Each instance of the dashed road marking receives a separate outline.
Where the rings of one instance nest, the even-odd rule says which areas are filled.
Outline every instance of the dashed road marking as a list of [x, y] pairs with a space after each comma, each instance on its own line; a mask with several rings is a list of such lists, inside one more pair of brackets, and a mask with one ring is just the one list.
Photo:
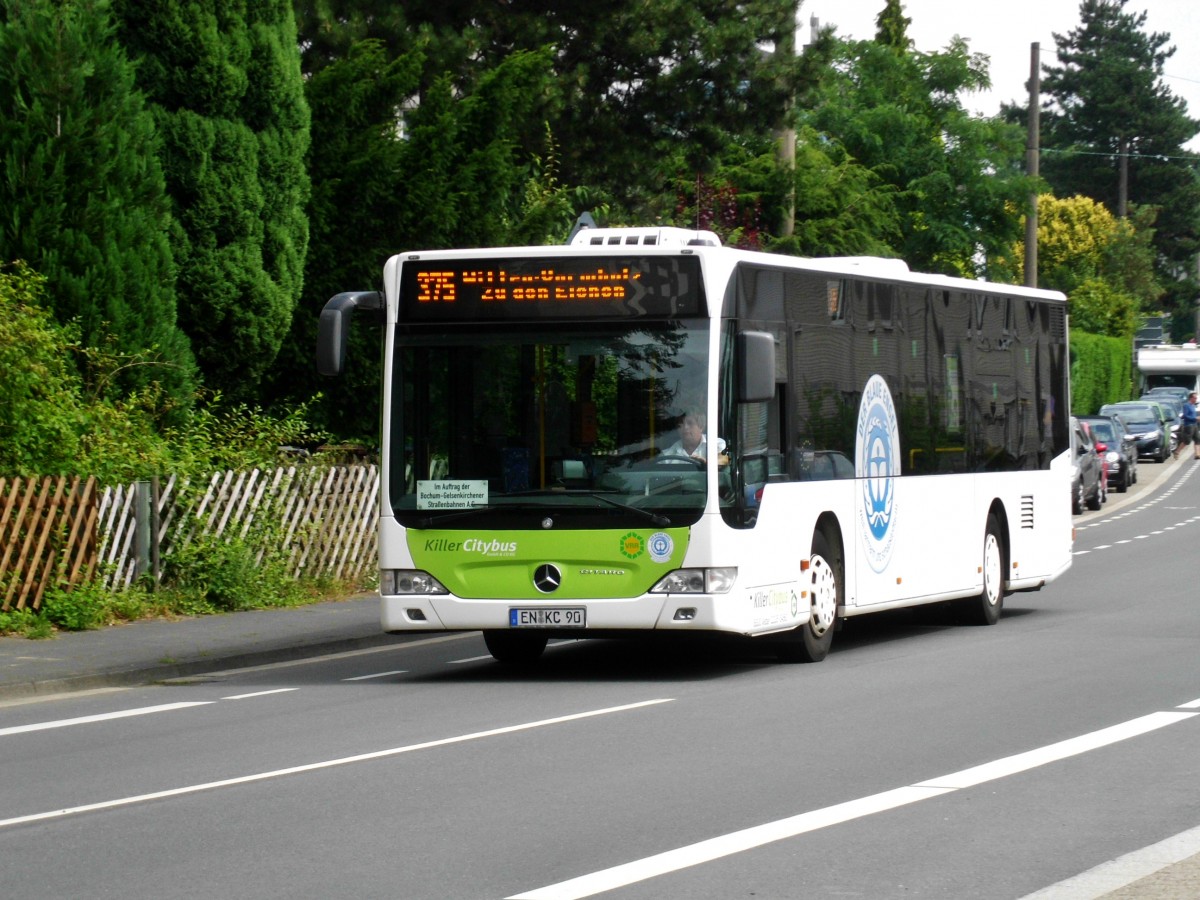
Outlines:
[[130, 806], [155, 800], [188, 795], [210, 790], [252, 783], [391, 757], [416, 751], [446, 746], [643, 708], [671, 702], [672, 698], [659, 698], [560, 716], [419, 743], [258, 773], [67, 808], [14, 817], [0, 820], [0, 828], [66, 817], [84, 813]]

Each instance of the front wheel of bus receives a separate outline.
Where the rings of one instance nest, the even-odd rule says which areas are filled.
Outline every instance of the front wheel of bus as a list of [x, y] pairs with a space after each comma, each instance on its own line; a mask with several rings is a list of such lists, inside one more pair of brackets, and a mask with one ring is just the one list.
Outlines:
[[527, 632], [499, 630], [485, 630], [483, 633], [486, 646], [491, 655], [499, 662], [510, 664], [530, 664], [539, 659], [547, 644], [547, 636]]
[[1003, 605], [1005, 582], [1005, 554], [999, 524], [994, 514], [988, 516], [984, 538], [982, 566], [983, 584], [980, 594], [963, 602], [963, 611], [970, 623], [982, 625], [994, 625], [999, 621]]
[[820, 662], [827, 656], [831, 645], [842, 594], [842, 575], [839, 558], [834, 555], [830, 543], [822, 532], [814, 535], [809, 565], [801, 580], [810, 601], [810, 613], [808, 621], [787, 634], [779, 645], [778, 656], [784, 662]]

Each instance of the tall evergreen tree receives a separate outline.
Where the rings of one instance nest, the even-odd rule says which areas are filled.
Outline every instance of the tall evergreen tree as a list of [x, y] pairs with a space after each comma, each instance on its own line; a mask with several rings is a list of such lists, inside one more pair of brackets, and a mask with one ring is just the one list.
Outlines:
[[317, 380], [312, 362], [316, 323], [322, 305], [338, 291], [378, 286], [384, 261], [392, 254], [405, 250], [460, 246], [487, 246], [511, 243], [515, 234], [526, 235], [523, 207], [531, 177], [531, 160], [518, 149], [548, 84], [549, 54], [514, 52], [462, 94], [446, 76], [426, 88], [418, 105], [399, 114], [418, 90], [425, 59], [419, 48], [394, 59], [385, 43], [371, 39], [352, 46], [346, 58], [324, 65], [311, 75], [306, 88], [313, 113], [313, 140], [308, 162], [314, 185], [309, 212], [313, 230], [305, 287], [287, 345], [270, 374], [271, 402], [297, 401], [321, 390], [327, 396], [316, 412], [322, 424], [342, 436], [371, 437], [378, 426], [378, 353], [369, 346], [378, 337], [365, 328], [356, 328], [352, 370], [338, 380]]
[[309, 112], [303, 91], [294, 16], [287, 0], [113, 0], [121, 24], [120, 40], [139, 62], [138, 83], [149, 97], [163, 140], [162, 158], [174, 212], [180, 225], [173, 235], [179, 275], [180, 321], [192, 340], [206, 383], [235, 399], [256, 399], [258, 380], [272, 363], [287, 332], [301, 288], [309, 232], [305, 212], [310, 186], [303, 162], [309, 139]]
[[899, 53], [907, 52], [912, 46], [912, 42], [907, 33], [908, 28], [912, 22], [911, 18], [904, 16], [901, 0], [887, 0], [885, 8], [881, 11], [876, 20], [877, 27], [876, 42], [883, 45], [892, 47]]
[[1182, 149], [1200, 130], [1200, 123], [1188, 116], [1185, 102], [1171, 93], [1162, 80], [1164, 64], [1174, 53], [1169, 34], [1145, 32], [1146, 13], [1126, 13], [1127, 0], [1083, 0], [1080, 5], [1081, 26], [1064, 35], [1056, 35], [1058, 66], [1046, 66], [1042, 89], [1048, 103], [1042, 119], [1042, 174], [1060, 197], [1080, 193], [1101, 202], [1120, 216], [1128, 214], [1131, 203], [1156, 207], [1155, 238], [1161, 282], [1168, 287], [1167, 309], [1182, 315], [1181, 328], [1191, 329], [1191, 309], [1197, 297], [1196, 256], [1200, 246], [1200, 179], [1197, 175], [1197, 156]]
[[128, 390], [156, 380], [179, 400], [190, 396], [195, 372], [188, 341], [176, 324], [175, 270], [167, 234], [171, 224], [153, 119], [134, 83], [134, 70], [125, 52], [116, 44], [109, 6], [104, 0], [3, 0], [0, 4], [0, 181], [0, 260], [23, 259], [48, 278], [46, 295], [60, 321], [77, 320], [84, 343], [107, 346], [130, 359], [111, 386]]

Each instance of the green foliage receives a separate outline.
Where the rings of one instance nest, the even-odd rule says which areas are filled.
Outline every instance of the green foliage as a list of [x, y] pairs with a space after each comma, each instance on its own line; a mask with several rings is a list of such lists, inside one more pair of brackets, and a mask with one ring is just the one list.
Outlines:
[[1070, 374], [1072, 397], [1072, 411], [1081, 414], [1096, 413], [1103, 404], [1129, 399], [1132, 391], [1132, 363], [1131, 344], [1128, 338], [1109, 337], [1072, 329], [1070, 335], [1070, 347], [1071, 353]]
[[800, 124], [836, 143], [855, 161], [892, 189], [890, 200], [899, 214], [900, 237], [893, 249], [915, 269], [967, 276], [977, 275], [979, 255], [1000, 253], [1018, 237], [1017, 222], [1010, 211], [1023, 203], [1031, 184], [1018, 170], [1023, 151], [1023, 131], [998, 120], [971, 117], [961, 105], [959, 94], [988, 86], [986, 57], [970, 54], [966, 42], [956, 38], [942, 53], [899, 52], [895, 42], [903, 37], [893, 33], [886, 44], [875, 41], [837, 42], [831, 68], [800, 114]]
[[1129, 295], [1114, 288], [1107, 282], [1098, 278], [1089, 278], [1080, 283], [1069, 296], [1072, 327], [1094, 334], [1126, 339], [1126, 345], [1137, 329], [1138, 319], [1136, 303]]
[[893, 256], [901, 240], [902, 218], [896, 203], [897, 190], [874, 172], [852, 159], [839, 142], [820, 135], [810, 127], [798, 130], [794, 181], [795, 221], [793, 237], [773, 240], [768, 245], [770, 250], [807, 256], [868, 255]]
[[76, 470], [86, 418], [79, 371], [70, 363], [77, 339], [77, 329], [59, 326], [45, 307], [45, 280], [22, 263], [0, 269], [0, 475], [34, 475]]
[[[45, 279], [19, 263], [0, 271], [0, 476], [68, 474], [93, 475], [103, 484], [125, 483], [154, 474], [200, 475], [227, 469], [262, 467], [278, 464], [281, 445], [312, 446], [325, 438], [307, 422], [313, 400], [267, 413], [254, 406], [226, 403], [220, 394], [201, 394], [184, 405], [157, 383], [113, 399], [107, 387], [121, 369], [139, 365], [138, 358], [97, 347], [80, 347], [75, 328], [58, 326], [44, 307]], [[90, 374], [86, 382], [71, 360], [84, 358], [83, 370]]]
[[891, 47], [899, 53], [903, 53], [911, 48], [912, 42], [907, 35], [907, 28], [912, 24], [912, 19], [904, 16], [901, 0], [887, 0], [886, 5], [879, 14], [876, 20], [877, 27], [876, 42], [885, 46]]
[[97, 581], [73, 588], [55, 587], [47, 591], [42, 600], [41, 607], [42, 615], [52, 624], [59, 629], [73, 631], [93, 630], [112, 621], [110, 610], [111, 596]]
[[1166, 290], [1161, 309], [1174, 315], [1179, 327], [1190, 330], [1194, 301], [1199, 289], [1194, 262], [1200, 246], [1200, 180], [1196, 176], [1197, 154], [1182, 149], [1200, 130], [1200, 122], [1188, 116], [1185, 102], [1172, 94], [1164, 81], [1164, 67], [1175, 51], [1167, 34], [1145, 32], [1147, 14], [1125, 12], [1125, 0], [1083, 0], [1080, 5], [1081, 24], [1064, 35], [1056, 35], [1058, 65], [1046, 67], [1041, 89], [1051, 105], [1042, 115], [1042, 175], [1059, 195], [1083, 194], [1101, 202], [1120, 217], [1132, 212], [1134, 204], [1156, 211], [1153, 242], [1157, 280]]
[[256, 608], [294, 606], [303, 603], [307, 596], [301, 585], [288, 570], [286, 555], [270, 533], [260, 532], [251, 538], [206, 536], [195, 539], [184, 547], [177, 549], [164, 560], [164, 584], [178, 599], [182, 606], [196, 612], [223, 612]]
[[33, 639], [44, 639], [53, 635], [53, 625], [49, 620], [35, 611], [24, 609], [16, 609], [5, 612], [0, 610], [0, 635], [18, 635]]
[[426, 88], [418, 108], [403, 115], [403, 134], [398, 130], [397, 113], [418, 89], [424, 55], [420, 47], [400, 58], [390, 59], [382, 43], [370, 40], [354, 46], [346, 58], [324, 66], [309, 80], [308, 95], [316, 113], [310, 164], [315, 189], [311, 203], [314, 237], [303, 299], [297, 308], [287, 346], [269, 375], [268, 404], [297, 405], [320, 390], [328, 395], [314, 411], [314, 421], [339, 435], [376, 442], [379, 418], [379, 334], [369, 321], [359, 321], [351, 332], [351, 369], [335, 382], [318, 382], [312, 363], [317, 318], [324, 303], [339, 291], [377, 286], [385, 259], [396, 252], [453, 246], [486, 246], [562, 239], [570, 228], [578, 195], [559, 184], [556, 144], [547, 143], [540, 157], [522, 154], [521, 143], [532, 124], [545, 137], [545, 126], [536, 115], [538, 100], [549, 89], [550, 55], [545, 51], [513, 53], [462, 91], [448, 75]]
[[326, 435], [308, 425], [309, 408], [319, 397], [309, 403], [271, 413], [243, 404], [227, 405], [219, 394], [201, 404], [181, 427], [165, 429], [164, 438], [174, 451], [173, 472], [181, 474], [205, 474], [226, 470], [246, 470], [278, 465], [281, 447], [307, 447], [321, 442]]
[[207, 615], [237, 610], [289, 607], [351, 594], [362, 587], [329, 579], [291, 578], [279, 553], [265, 553], [261, 561], [249, 542], [243, 539], [226, 542], [207, 538], [183, 551], [169, 569], [168, 578], [154, 589], [144, 580], [125, 588], [107, 589], [100, 579], [77, 586], [55, 585], [46, 591], [39, 610], [16, 609], [0, 613], [0, 635], [17, 635], [32, 639], [50, 638], [55, 632], [92, 630], [148, 618]]
[[61, 323], [75, 322], [85, 346], [113, 336], [120, 351], [172, 363], [123, 370], [117, 389], [137, 388], [156, 381], [175, 397], [185, 398], [195, 385], [190, 344], [176, 325], [175, 267], [167, 236], [171, 224], [153, 119], [134, 83], [134, 66], [116, 42], [108, 4], [102, 0], [4, 0], [0, 5], [0, 210], [0, 261], [23, 259], [46, 277], [46, 302]]
[[286, 0], [240, 0], [217, 4], [193, 0], [147, 5], [133, 0], [114, 0], [121, 44], [138, 61], [137, 82], [148, 98], [162, 139], [161, 156], [171, 207], [178, 223], [172, 234], [178, 277], [180, 324], [190, 337], [207, 386], [240, 401], [254, 401], [256, 385], [279, 351], [301, 290], [308, 237], [307, 203], [310, 185], [303, 161], [309, 142], [309, 110], [304, 97], [294, 17]]
[[[1062, 199], [1045, 194], [1038, 199], [1038, 285], [1069, 294], [1073, 327], [1097, 334], [1129, 338], [1136, 332], [1138, 312], [1151, 310], [1162, 291], [1155, 279], [1151, 246], [1153, 211], [1136, 210], [1134, 218], [1118, 220], [1104, 206], [1083, 195]], [[994, 280], [1018, 283], [1023, 279], [1024, 243], [1019, 241], [1012, 246], [1008, 258], [992, 259], [989, 271]]]

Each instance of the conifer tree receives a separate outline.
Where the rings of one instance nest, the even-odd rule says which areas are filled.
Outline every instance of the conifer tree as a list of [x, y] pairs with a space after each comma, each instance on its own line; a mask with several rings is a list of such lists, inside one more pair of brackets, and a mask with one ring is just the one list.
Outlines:
[[45, 295], [60, 322], [76, 321], [84, 344], [105, 346], [130, 360], [110, 386], [128, 390], [156, 380], [179, 400], [187, 400], [193, 387], [194, 367], [188, 342], [176, 324], [175, 272], [168, 235], [171, 224], [153, 119], [135, 85], [131, 61], [114, 40], [114, 24], [105, 0], [3, 0], [0, 4], [0, 156], [0, 260], [23, 259], [47, 278]]
[[287, 0], [184, 0], [115, 0], [122, 43], [139, 62], [138, 83], [148, 96], [163, 140], [162, 158], [174, 214], [179, 222], [172, 239], [179, 271], [180, 322], [193, 343], [207, 385], [234, 399], [256, 400], [258, 382], [279, 351], [301, 291], [309, 231], [305, 211], [310, 186], [303, 162], [309, 139], [309, 112], [303, 91], [294, 17]]
[[1157, 208], [1154, 242], [1158, 254], [1160, 280], [1168, 289], [1166, 309], [1178, 313], [1179, 328], [1192, 331], [1191, 308], [1197, 294], [1196, 255], [1200, 248], [1200, 181], [1196, 174], [1197, 156], [1182, 149], [1200, 130], [1200, 123], [1188, 115], [1185, 102], [1172, 94], [1163, 81], [1164, 64], [1174, 53], [1169, 34], [1145, 32], [1146, 14], [1126, 12], [1127, 0], [1083, 0], [1080, 5], [1081, 25], [1064, 35], [1056, 35], [1058, 66], [1046, 66], [1041, 88], [1049, 106], [1042, 115], [1042, 174], [1060, 197], [1080, 193], [1102, 203], [1121, 218], [1131, 213], [1134, 204]]

